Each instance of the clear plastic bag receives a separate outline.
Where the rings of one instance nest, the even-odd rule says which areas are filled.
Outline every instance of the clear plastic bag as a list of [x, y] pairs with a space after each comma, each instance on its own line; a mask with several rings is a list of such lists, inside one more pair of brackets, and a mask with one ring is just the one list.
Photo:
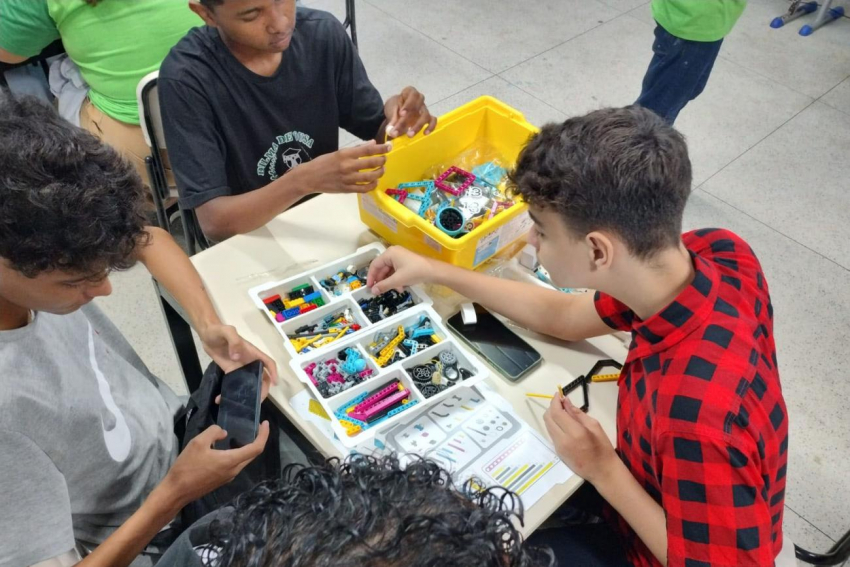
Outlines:
[[479, 139], [448, 163], [436, 163], [426, 170], [420, 180], [413, 179], [408, 183], [386, 191], [406, 206], [452, 237], [459, 238], [473, 231], [486, 221], [500, 214], [514, 205], [514, 201], [507, 194], [508, 169], [509, 165], [500, 153], [487, 140]]

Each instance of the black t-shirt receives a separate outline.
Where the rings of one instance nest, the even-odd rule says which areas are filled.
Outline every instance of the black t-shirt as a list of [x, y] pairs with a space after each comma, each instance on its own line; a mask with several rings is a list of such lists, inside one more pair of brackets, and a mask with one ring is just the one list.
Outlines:
[[299, 164], [338, 150], [339, 127], [362, 139], [375, 138], [384, 119], [383, 103], [380, 95], [368, 78], [361, 60], [339, 21], [328, 13], [298, 7], [295, 31], [278, 69], [271, 78], [257, 75], [241, 64], [223, 43], [216, 29], [203, 27], [193, 29], [172, 49], [161, 66], [158, 85], [168, 153], [178, 186], [181, 206], [195, 208], [219, 196], [242, 194], [266, 185]]

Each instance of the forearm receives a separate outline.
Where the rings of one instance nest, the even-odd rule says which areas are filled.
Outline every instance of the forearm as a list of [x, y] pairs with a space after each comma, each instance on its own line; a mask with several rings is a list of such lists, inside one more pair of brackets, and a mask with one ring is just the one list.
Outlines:
[[564, 333], [563, 325], [570, 303], [574, 298], [567, 294], [552, 290], [548, 290], [532, 284], [502, 279], [438, 262], [431, 273], [436, 274], [434, 282], [450, 288], [475, 302], [479, 303], [489, 310], [501, 314], [522, 326], [539, 333], [562, 338]]
[[281, 177], [262, 187], [243, 194], [218, 197], [198, 208], [198, 214], [201, 225], [206, 235], [217, 242], [238, 234], [244, 234], [262, 227], [293, 205], [299, 200], [310, 193], [309, 187], [298, 170], [307, 166], [306, 164], [294, 169]]
[[138, 511], [125, 522], [91, 554], [76, 565], [80, 567], [123, 567], [128, 565], [139, 555], [158, 532], [164, 527], [178, 514], [184, 504], [164, 482], [154, 489]]
[[28, 60], [30, 58], [26, 56], [21, 56], [10, 52], [4, 49], [0, 48], [0, 62], [10, 64], [18, 64]]
[[141, 248], [138, 252], [139, 259], [146, 267], [149, 272], [157, 281], [179, 304], [187, 314], [195, 331], [201, 332], [209, 325], [219, 324], [220, 320], [210, 300], [203, 283], [197, 271], [186, 254], [166, 231], [153, 227], [149, 227], [150, 240], [148, 245]]
[[642, 487], [618, 458], [616, 466], [601, 480], [594, 483], [601, 496], [615, 509], [632, 528], [662, 565], [667, 565], [667, 542], [666, 519], [663, 509]]

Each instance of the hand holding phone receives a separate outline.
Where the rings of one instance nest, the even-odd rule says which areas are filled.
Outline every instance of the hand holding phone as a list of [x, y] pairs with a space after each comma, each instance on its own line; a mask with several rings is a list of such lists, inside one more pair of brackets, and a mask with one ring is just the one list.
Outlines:
[[182, 451], [159, 486], [166, 490], [169, 495], [168, 501], [178, 503], [182, 506], [197, 499], [230, 482], [249, 464], [263, 452], [269, 436], [269, 421], [264, 421], [259, 427], [256, 439], [250, 444], [235, 450], [217, 450], [217, 442], [225, 438], [223, 430], [217, 425], [212, 425], [192, 439]]

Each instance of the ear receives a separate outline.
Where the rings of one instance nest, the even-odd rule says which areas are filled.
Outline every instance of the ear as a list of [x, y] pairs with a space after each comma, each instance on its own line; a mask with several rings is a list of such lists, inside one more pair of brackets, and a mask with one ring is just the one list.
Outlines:
[[205, 24], [211, 27], [217, 27], [213, 15], [209, 9], [196, 0], [190, 0], [188, 3], [189, 9], [199, 16], [203, 20]]
[[599, 231], [592, 231], [585, 236], [585, 241], [587, 245], [590, 264], [592, 270], [600, 270], [610, 268], [613, 261], [614, 253], [614, 244], [610, 237], [606, 233]]

